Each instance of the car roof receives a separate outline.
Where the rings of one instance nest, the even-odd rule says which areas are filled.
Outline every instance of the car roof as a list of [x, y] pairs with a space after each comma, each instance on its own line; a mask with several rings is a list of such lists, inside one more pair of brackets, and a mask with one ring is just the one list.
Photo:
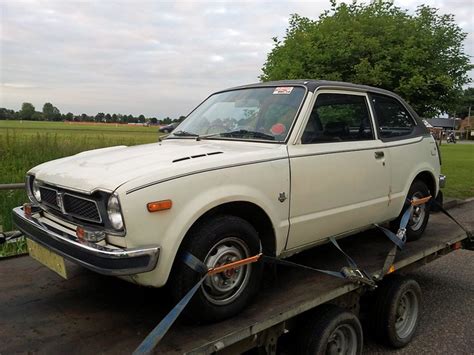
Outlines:
[[219, 91], [217, 92], [224, 92], [239, 89], [274, 86], [304, 86], [308, 91], [313, 92], [319, 88], [330, 89], [347, 89], [357, 91], [374, 93], [391, 96], [401, 101], [404, 105], [411, 113], [419, 124], [421, 123], [420, 118], [410, 105], [401, 97], [393, 92], [379, 88], [370, 86], [339, 81], [318, 80], [312, 79], [298, 79], [294, 80], [285, 80], [262, 82], [239, 86]]
[[225, 91], [238, 89], [258, 87], [273, 86], [302, 86], [306, 87], [308, 91], [314, 92], [316, 89], [324, 87], [325, 88], [344, 88], [361, 91], [365, 91], [389, 95], [399, 97], [394, 93], [387, 90], [375, 87], [365, 85], [355, 84], [347, 82], [335, 81], [320, 80], [310, 79], [298, 79], [296, 80], [285, 80], [262, 82], [249, 84], [230, 88], [222, 91]]

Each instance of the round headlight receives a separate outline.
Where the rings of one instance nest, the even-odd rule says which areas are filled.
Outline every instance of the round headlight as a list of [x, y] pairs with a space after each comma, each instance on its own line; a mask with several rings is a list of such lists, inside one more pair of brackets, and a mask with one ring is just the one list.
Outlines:
[[32, 190], [33, 196], [36, 200], [36, 201], [41, 202], [41, 195], [38, 182], [35, 180], [33, 180], [32, 186]]
[[108, 217], [111, 224], [114, 229], [118, 230], [123, 229], [123, 221], [118, 198], [116, 195], [111, 195], [108, 201], [107, 208]]

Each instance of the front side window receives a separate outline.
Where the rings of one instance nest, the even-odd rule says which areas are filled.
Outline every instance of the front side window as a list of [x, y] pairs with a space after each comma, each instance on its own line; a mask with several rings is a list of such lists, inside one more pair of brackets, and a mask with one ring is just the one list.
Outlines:
[[353, 141], [370, 140], [374, 139], [372, 126], [365, 96], [345, 94], [322, 93], [318, 95], [313, 109], [302, 137], [302, 144], [327, 143], [334, 142]]
[[228, 139], [274, 141], [284, 141], [288, 135], [299, 108], [305, 95], [305, 89], [301, 87], [260, 87], [256, 88], [241, 89], [223, 92], [212, 95], [190, 114], [174, 131], [170, 138], [195, 137], [214, 139]]
[[388, 96], [376, 94], [371, 94], [373, 104], [379, 129], [379, 136], [382, 138], [392, 138], [406, 136], [411, 134], [415, 127], [415, 122], [403, 105], [396, 99]]

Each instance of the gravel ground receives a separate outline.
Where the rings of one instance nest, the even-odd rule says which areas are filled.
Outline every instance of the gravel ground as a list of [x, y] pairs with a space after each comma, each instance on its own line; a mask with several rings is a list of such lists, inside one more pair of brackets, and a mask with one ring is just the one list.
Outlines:
[[389, 349], [378, 344], [367, 335], [365, 341], [365, 354], [387, 353], [394, 354], [474, 354], [474, 251], [458, 250], [410, 274], [418, 281], [422, 289], [422, 308], [420, 322], [416, 336], [407, 347], [397, 350]]

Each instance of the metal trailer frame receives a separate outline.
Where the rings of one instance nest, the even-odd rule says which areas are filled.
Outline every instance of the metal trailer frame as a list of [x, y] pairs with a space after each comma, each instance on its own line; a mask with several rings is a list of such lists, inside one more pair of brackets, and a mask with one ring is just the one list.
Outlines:
[[[172, 306], [165, 303], [164, 307], [157, 306], [155, 297], [161, 300], [160, 291], [141, 288], [77, 268], [77, 274], [71, 280], [65, 281], [26, 256], [0, 261], [0, 284], [5, 287], [0, 294], [0, 333], [3, 339], [9, 339], [8, 344], [0, 345], [0, 352], [8, 353], [29, 350], [53, 353], [61, 353], [74, 347], [76, 352], [94, 352], [131, 353], [146, 335]], [[156, 349], [157, 353], [184, 354], [240, 353], [258, 346], [269, 354], [275, 353], [278, 339], [281, 335], [298, 327], [301, 315], [323, 304], [332, 303], [359, 314], [361, 296], [369, 292], [366, 286], [314, 272], [278, 266], [267, 270], [264, 285], [256, 300], [238, 316], [216, 324], [194, 326], [184, 324], [178, 320]], [[474, 244], [463, 231], [445, 216], [438, 213], [432, 215], [424, 236], [419, 240], [408, 244], [397, 255], [392, 270], [394, 274], [402, 274], [429, 263], [460, 248], [474, 250]], [[381, 271], [387, 254], [393, 245], [381, 232], [374, 229], [339, 241], [343, 249], [356, 260], [357, 264], [371, 275], [375, 275]], [[294, 256], [289, 260], [314, 267], [334, 270], [338, 270], [347, 263], [339, 252], [331, 244], [321, 246]], [[449, 211], [472, 231], [473, 225], [472, 214], [474, 201]], [[19, 274], [25, 277], [11, 277]]]

